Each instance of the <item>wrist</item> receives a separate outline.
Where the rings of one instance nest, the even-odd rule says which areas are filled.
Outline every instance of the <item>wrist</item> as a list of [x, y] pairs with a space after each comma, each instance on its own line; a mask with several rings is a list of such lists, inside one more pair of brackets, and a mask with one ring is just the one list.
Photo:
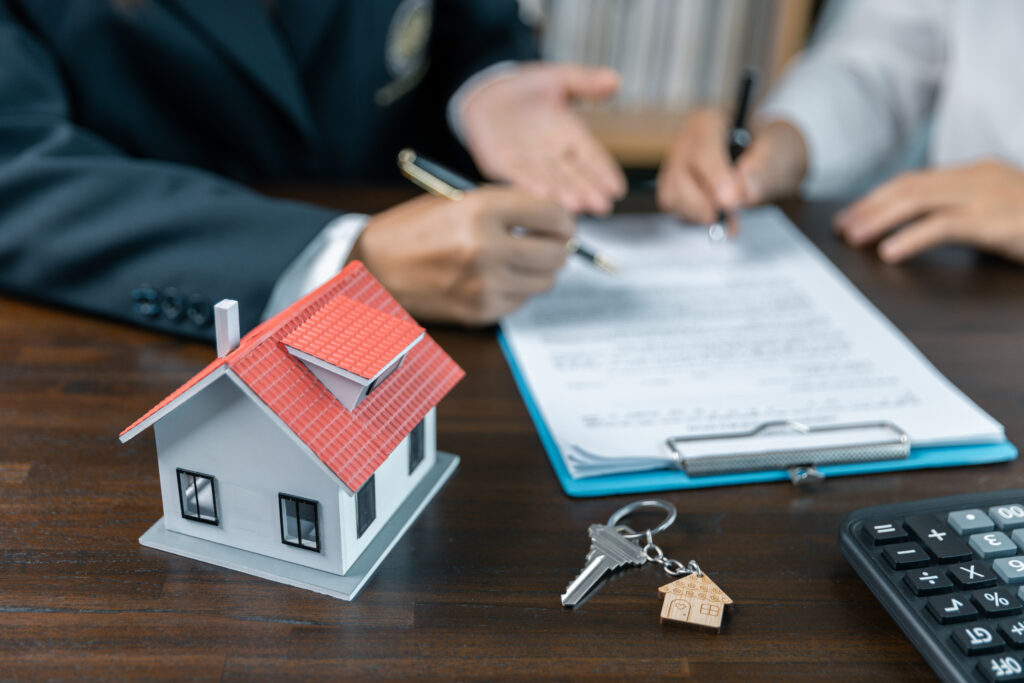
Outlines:
[[517, 70], [518, 62], [507, 60], [492, 64], [468, 78], [456, 91], [449, 100], [446, 110], [447, 121], [451, 131], [462, 144], [466, 147], [466, 120], [471, 101], [486, 87], [511, 76]]
[[371, 216], [350, 249], [346, 263], [353, 261], [360, 261], [370, 269], [368, 262], [372, 261], [373, 248], [372, 244], [374, 237], [376, 216]]
[[798, 129], [785, 120], [774, 120], [766, 123], [755, 131], [755, 142], [760, 142], [764, 149], [763, 158], [767, 161], [765, 172], [761, 174], [766, 200], [780, 198], [796, 194], [808, 172], [808, 158], [807, 145]]

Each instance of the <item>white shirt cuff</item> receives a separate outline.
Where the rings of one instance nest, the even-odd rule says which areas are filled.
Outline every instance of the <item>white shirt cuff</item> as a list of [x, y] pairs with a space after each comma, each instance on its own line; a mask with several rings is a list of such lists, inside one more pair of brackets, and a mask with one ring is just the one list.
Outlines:
[[448, 126], [457, 139], [465, 146], [465, 139], [463, 133], [464, 127], [463, 122], [465, 106], [473, 94], [483, 87], [503, 78], [509, 77], [518, 66], [518, 62], [510, 59], [492, 64], [469, 77], [455, 92], [449, 100], [446, 111]]
[[288, 266], [277, 280], [262, 314], [264, 321], [315, 289], [339, 272], [346, 262], [353, 246], [369, 220], [369, 215], [351, 213], [341, 215], [328, 223], [323, 229]]

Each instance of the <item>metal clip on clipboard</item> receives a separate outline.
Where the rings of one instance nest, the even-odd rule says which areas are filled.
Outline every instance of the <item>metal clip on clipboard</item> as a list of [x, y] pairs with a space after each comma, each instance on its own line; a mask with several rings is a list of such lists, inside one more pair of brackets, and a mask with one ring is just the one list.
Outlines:
[[910, 451], [910, 440], [905, 431], [888, 421], [811, 427], [796, 421], [783, 420], [764, 423], [749, 431], [707, 435], [671, 437], [665, 440], [678, 468], [691, 477], [743, 472], [785, 469], [794, 485], [819, 481], [825, 477], [816, 466], [825, 465], [906, 459]]

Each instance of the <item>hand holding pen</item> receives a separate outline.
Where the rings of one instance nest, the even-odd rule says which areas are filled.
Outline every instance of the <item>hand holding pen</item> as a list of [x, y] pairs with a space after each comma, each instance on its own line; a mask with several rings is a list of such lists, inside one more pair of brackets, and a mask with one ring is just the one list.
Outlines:
[[[411, 149], [403, 149], [399, 154], [397, 160], [400, 171], [415, 184], [434, 195], [454, 201], [462, 200], [466, 192], [478, 188], [475, 184], [451, 170], [438, 163], [419, 155]], [[566, 241], [566, 252], [579, 257], [598, 268], [610, 274], [617, 272], [617, 268], [609, 260], [583, 244], [575, 236]], [[523, 234], [521, 226], [517, 226], [516, 234]]]
[[802, 138], [794, 127], [782, 121], [770, 121], [757, 127], [748, 127], [746, 119], [752, 102], [753, 78], [746, 73], [740, 85], [735, 114], [731, 119], [717, 109], [697, 109], [685, 118], [675, 136], [658, 175], [657, 196], [659, 207], [687, 221], [709, 225], [709, 237], [721, 239], [735, 230], [734, 215], [741, 208], [773, 200], [796, 192], [806, 171], [806, 152]]
[[[351, 260], [360, 260], [411, 315], [424, 322], [447, 322], [473, 326], [490, 324], [522, 305], [526, 300], [551, 288], [567, 258], [566, 243], [576, 231], [572, 215], [554, 201], [537, 198], [512, 188], [485, 186], [456, 201], [424, 194], [369, 217], [350, 254]], [[514, 234], [517, 227], [523, 228], [523, 234]]]

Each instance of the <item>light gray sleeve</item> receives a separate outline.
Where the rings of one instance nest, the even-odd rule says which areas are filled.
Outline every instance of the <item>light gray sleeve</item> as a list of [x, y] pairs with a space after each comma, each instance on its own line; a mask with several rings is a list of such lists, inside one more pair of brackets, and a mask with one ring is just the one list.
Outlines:
[[800, 130], [808, 149], [808, 174], [803, 187], [804, 194], [814, 197], [841, 194], [892, 159], [933, 108], [947, 56], [950, 6], [947, 0], [854, 0], [844, 2], [831, 22], [789, 68], [776, 88], [768, 95], [758, 114], [759, 121], [785, 120]]
[[315, 289], [339, 272], [345, 264], [354, 245], [370, 218], [367, 214], [350, 213], [339, 216], [327, 224], [324, 228], [288, 266], [276, 281], [262, 315], [264, 321]]

